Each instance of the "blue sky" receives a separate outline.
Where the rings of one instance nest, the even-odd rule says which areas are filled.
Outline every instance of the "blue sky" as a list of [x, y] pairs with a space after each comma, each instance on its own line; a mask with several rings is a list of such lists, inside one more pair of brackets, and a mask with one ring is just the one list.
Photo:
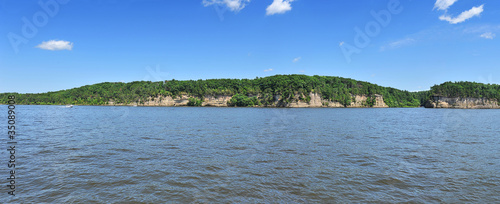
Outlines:
[[428, 89], [433, 85], [448, 81], [474, 81], [486, 83], [500, 83], [500, 1], [478, 0], [474, 1], [458, 0], [419, 1], [403, 0], [344, 0], [340, 1], [282, 0], [107, 0], [39, 0], [46, 6], [41, 6], [38, 0], [0, 0], [0, 92], [36, 93], [66, 89], [103, 82], [125, 82], [145, 80], [175, 80], [225, 78], [252, 78], [283, 74], [295, 74], [341, 76], [411, 91]]

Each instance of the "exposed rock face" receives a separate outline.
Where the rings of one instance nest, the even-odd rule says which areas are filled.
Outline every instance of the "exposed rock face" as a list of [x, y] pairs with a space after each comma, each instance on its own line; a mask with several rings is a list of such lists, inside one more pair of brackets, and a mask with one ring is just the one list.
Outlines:
[[[309, 103], [299, 100], [298, 101], [289, 103], [286, 107], [336, 107], [334, 108], [345, 107], [341, 103], [333, 101], [322, 99], [321, 95], [317, 93], [310, 93], [309, 95], [311, 99]], [[366, 107], [365, 103], [368, 98], [367, 96], [357, 95], [353, 96], [353, 100], [350, 105], [346, 106], [347, 107], [357, 108]], [[384, 98], [380, 95], [375, 94], [375, 103], [373, 107], [378, 108], [387, 108], [388, 106], [384, 103], [383, 99]]]
[[124, 106], [130, 105], [145, 106], [186, 106], [189, 101], [188, 100], [189, 97], [185, 96], [182, 96], [178, 98], [173, 98], [169, 96], [161, 96], [154, 98], [150, 97], [148, 101], [144, 101], [144, 103], [143, 104], [135, 103], [126, 104], [120, 103], [113, 103], [115, 102], [111, 101], [107, 104], [111, 105]]
[[[184, 95], [182, 95], [174, 98], [170, 96], [161, 96], [154, 98], [150, 97], [148, 101], [146, 101], [142, 104], [137, 103], [125, 104], [115, 104], [114, 102], [110, 101], [108, 105], [127, 105], [150, 106], [187, 106], [190, 96]], [[215, 96], [206, 96], [203, 101], [201, 106], [227, 107], [227, 103], [231, 98], [233, 96], [222, 95], [219, 95]]]
[[[308, 104], [306, 101], [297, 100], [297, 101], [286, 104], [285, 107], [301, 108], [308, 107], [313, 107], [311, 108], [320, 107], [344, 107], [344, 106], [337, 102], [334, 102], [327, 100], [322, 99], [320, 94], [316, 93], [310, 93], [309, 95], [311, 99]], [[277, 98], [274, 99], [277, 101]]]
[[[355, 98], [355, 102], [352, 102], [350, 106], [348, 107], [366, 107], [365, 102], [368, 98], [367, 96], [362, 96], [356, 95]], [[386, 108], [388, 107], [385, 103], [383, 99], [382, 95], [375, 94], [374, 96], [375, 98], [374, 108]]]
[[229, 102], [232, 97], [233, 96], [225, 95], [219, 95], [215, 96], [206, 96], [204, 99], [204, 103], [203, 101], [202, 106], [208, 106], [223, 107], [227, 107], [227, 103]]
[[[292, 100], [288, 103], [282, 101], [280, 95], [275, 95], [274, 100], [275, 102], [268, 107], [288, 107], [292, 108], [319, 107], [333, 107], [337, 108], [344, 107], [350, 107], [354, 108], [367, 107], [365, 103], [368, 97], [360, 95], [353, 96], [353, 99], [350, 105], [345, 106], [338, 102], [322, 99], [321, 95], [317, 93], [310, 93], [309, 96], [311, 100], [308, 102], [301, 100], [297, 97]], [[126, 105], [149, 106], [187, 106], [190, 96], [186, 95], [182, 95], [179, 97], [173, 98], [170, 96], [162, 96], [151, 98], [143, 103], [119, 104], [110, 101], [107, 105]], [[201, 106], [227, 107], [228, 102], [233, 97], [229, 95], [218, 95], [216, 96], [205, 96]], [[375, 103], [373, 107], [378, 108], [387, 108], [388, 106], [384, 103], [382, 95], [374, 95], [375, 99]]]
[[469, 109], [496, 109], [500, 108], [497, 99], [477, 98], [469, 98], [451, 97], [433, 96], [431, 100], [427, 101], [425, 105], [426, 108], [446, 108]]

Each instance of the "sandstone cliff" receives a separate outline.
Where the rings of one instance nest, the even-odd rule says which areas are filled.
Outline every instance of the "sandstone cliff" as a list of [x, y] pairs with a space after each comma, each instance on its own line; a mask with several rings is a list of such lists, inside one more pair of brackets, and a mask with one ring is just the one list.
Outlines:
[[[285, 107], [344, 107], [341, 103], [333, 101], [322, 99], [321, 95], [317, 93], [310, 93], [309, 95], [311, 99], [309, 102], [307, 102], [300, 100], [286, 104]], [[355, 95], [350, 105], [346, 106], [346, 107], [359, 108], [363, 107], [367, 107], [365, 103], [365, 102], [368, 98], [367, 96], [357, 95]], [[373, 107], [376, 108], [387, 108], [388, 106], [384, 103], [383, 98], [381, 95], [375, 95], [375, 103]]]
[[[108, 105], [118, 105], [116, 106], [125, 105], [150, 106], [187, 106], [190, 96], [186, 95], [182, 95], [178, 97], [165, 96], [151, 97], [150, 96], [149, 100], [145, 101], [142, 103], [133, 103], [127, 104], [119, 103], [115, 103], [112, 101], [109, 102]], [[206, 96], [201, 106], [203, 106], [227, 107], [227, 103], [231, 98], [232, 96], [223, 95], [220, 95], [216, 96]]]
[[[355, 95], [350, 105], [345, 106], [338, 102], [322, 99], [321, 95], [317, 93], [310, 93], [309, 96], [311, 100], [307, 102], [296, 97], [287, 103], [283, 101], [280, 95], [274, 95], [274, 103], [266, 107], [288, 107], [292, 108], [319, 107], [348, 107], [355, 108], [368, 107], [366, 104], [367, 96], [359, 95]], [[115, 106], [125, 106], [129, 105], [146, 106], [187, 106], [190, 96], [186, 95], [180, 95], [182, 96], [174, 97], [168, 96], [150, 97], [149, 100], [145, 101], [141, 103], [133, 103], [127, 104], [119, 103], [115, 103], [112, 101], [108, 102], [108, 105]], [[215, 96], [205, 96], [201, 106], [227, 107], [230, 100], [233, 97], [229, 95], [219, 95]], [[375, 99], [374, 108], [387, 108], [389, 107], [385, 104], [382, 95], [374, 95]]]
[[496, 109], [500, 108], [497, 99], [477, 98], [469, 98], [451, 97], [433, 96], [431, 100], [427, 101], [425, 105], [426, 108], [446, 108], [469, 109]]

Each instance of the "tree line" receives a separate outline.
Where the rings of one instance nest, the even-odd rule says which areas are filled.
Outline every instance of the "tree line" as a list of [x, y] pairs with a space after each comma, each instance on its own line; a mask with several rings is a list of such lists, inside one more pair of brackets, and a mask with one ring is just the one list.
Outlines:
[[465, 82], [461, 81], [459, 82], [446, 82], [442, 84], [431, 87], [429, 94], [431, 96], [455, 97], [459, 97], [463, 98], [467, 97], [476, 98], [482, 98], [495, 99], [500, 101], [500, 85], [496, 84], [487, 84], [472, 82]]
[[116, 82], [108, 82], [53, 92], [30, 94], [4, 93], [0, 95], [0, 103], [6, 104], [8, 94], [15, 94], [20, 104], [61, 105], [65, 104], [86, 105], [105, 105], [110, 102], [127, 104], [134, 103], [144, 103], [152, 97], [165, 96], [177, 97], [183, 95], [188, 95], [192, 98], [189, 104], [195, 106], [199, 106], [204, 97], [209, 96], [225, 95], [234, 96], [229, 105], [234, 106], [265, 106], [275, 103], [275, 95], [280, 95], [283, 103], [288, 103], [298, 99], [307, 102], [311, 100], [309, 93], [318, 93], [324, 99], [338, 102], [346, 106], [353, 102], [355, 95], [364, 95], [369, 97], [365, 103], [369, 106], [373, 106], [375, 94], [382, 95], [386, 104], [390, 107], [418, 107], [429, 98], [429, 92], [410, 92], [387, 87], [383, 87], [372, 83], [345, 78], [329, 76], [285, 75], [277, 75], [266, 77], [257, 77], [253, 79], [219, 79], [197, 80], [169, 80], [161, 82], [137, 81], [128, 83]]

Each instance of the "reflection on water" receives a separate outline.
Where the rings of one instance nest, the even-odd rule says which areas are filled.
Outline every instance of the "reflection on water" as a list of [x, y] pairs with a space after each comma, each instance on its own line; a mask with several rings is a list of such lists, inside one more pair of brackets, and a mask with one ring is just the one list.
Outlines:
[[19, 183], [16, 200], [5, 196], [0, 197], [1, 202], [89, 203], [93, 202], [192, 203], [250, 203], [373, 202], [440, 202], [455, 203], [468, 202], [491, 203], [500, 202], [500, 147], [499, 110], [445, 110], [423, 109], [308, 109], [140, 107], [104, 107], [76, 106], [72, 108], [57, 106], [17, 106], [19, 141], [17, 177]]

